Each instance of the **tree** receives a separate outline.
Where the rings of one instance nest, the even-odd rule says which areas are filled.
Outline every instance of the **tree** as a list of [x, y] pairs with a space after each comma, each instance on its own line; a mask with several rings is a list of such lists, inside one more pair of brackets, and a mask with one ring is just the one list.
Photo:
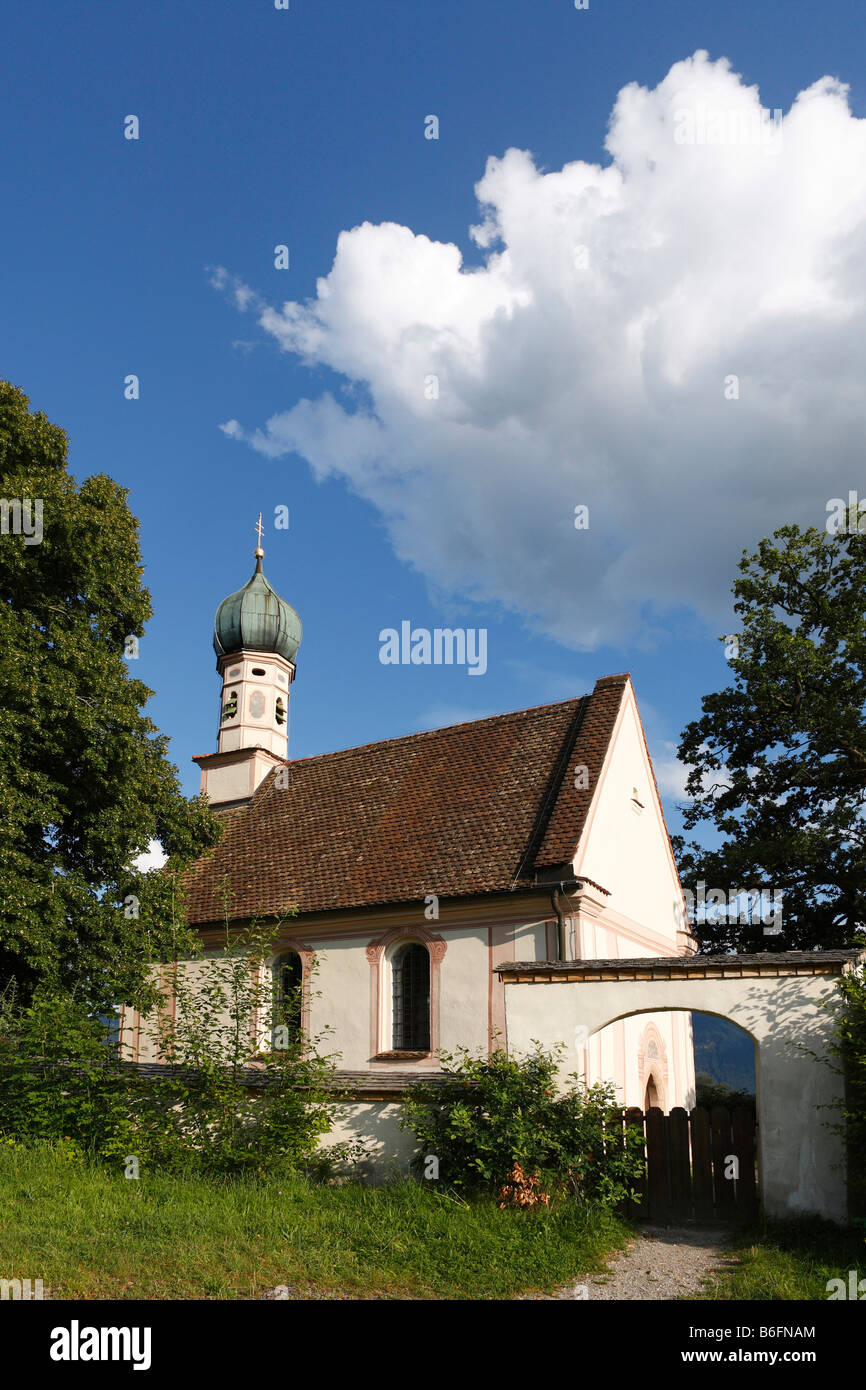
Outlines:
[[[28, 399], [19, 389], [0, 381], [0, 653], [0, 985], [13, 978], [24, 1000], [39, 986], [64, 993], [98, 1012], [121, 1000], [145, 1006], [153, 1000], [147, 965], [191, 946], [178, 881], [179, 870], [218, 840], [219, 824], [201, 797], [188, 801], [180, 792], [177, 770], [166, 760], [167, 741], [141, 709], [153, 692], [133, 677], [126, 656], [152, 613], [149, 593], [143, 586], [137, 522], [127, 507], [127, 492], [103, 474], [77, 484], [67, 471], [67, 435], [40, 413], [30, 413]], [[132, 863], [155, 837], [170, 857], [165, 872], [146, 874]]]
[[772, 891], [782, 926], [779, 933], [765, 897], [765, 921], [734, 920], [719, 911], [717, 919], [694, 922], [703, 949], [753, 951], [842, 947], [850, 944], [866, 918], [866, 721], [866, 538], [853, 515], [847, 530], [833, 534], [791, 525], [780, 528], [751, 555], [744, 552], [733, 588], [741, 631], [726, 639], [734, 683], [702, 700], [702, 717], [686, 726], [677, 755], [691, 767], [686, 788], [694, 799], [683, 815], [687, 830], [702, 822], [711, 824], [723, 839], [719, 847], [708, 849], [675, 837], [683, 885], [695, 893], [698, 880], [733, 901], [738, 889]]

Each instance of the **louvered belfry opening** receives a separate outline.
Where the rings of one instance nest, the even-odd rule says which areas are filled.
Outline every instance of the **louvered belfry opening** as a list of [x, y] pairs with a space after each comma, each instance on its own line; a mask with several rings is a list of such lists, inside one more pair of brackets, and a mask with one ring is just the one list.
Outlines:
[[423, 945], [411, 943], [400, 948], [395, 954], [392, 961], [393, 995], [393, 1030], [392, 1047], [396, 1050], [426, 1051], [430, 1049], [430, 977], [429, 954]]

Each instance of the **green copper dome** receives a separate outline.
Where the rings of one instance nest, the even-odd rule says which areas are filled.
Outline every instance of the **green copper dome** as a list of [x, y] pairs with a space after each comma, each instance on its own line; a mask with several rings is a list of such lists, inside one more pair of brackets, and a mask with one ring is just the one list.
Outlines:
[[214, 649], [218, 658], [244, 649], [278, 654], [293, 663], [301, 641], [302, 627], [298, 614], [269, 584], [262, 571], [262, 552], [257, 550], [255, 573], [243, 588], [225, 598], [217, 609], [214, 625]]

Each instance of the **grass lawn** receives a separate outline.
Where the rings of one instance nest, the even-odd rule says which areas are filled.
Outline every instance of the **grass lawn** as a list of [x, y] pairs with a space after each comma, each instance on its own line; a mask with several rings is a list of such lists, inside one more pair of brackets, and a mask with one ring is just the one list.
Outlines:
[[737, 1264], [718, 1275], [718, 1281], [697, 1297], [706, 1300], [828, 1300], [827, 1283], [833, 1279], [843, 1278], [847, 1291], [849, 1270], [859, 1270], [858, 1278], [866, 1278], [866, 1239], [862, 1231], [843, 1231], [829, 1223], [816, 1220], [775, 1224], [736, 1233], [730, 1252]]
[[493, 1199], [474, 1202], [469, 1208], [419, 1183], [403, 1181], [375, 1189], [353, 1185], [319, 1186], [294, 1179], [204, 1179], [143, 1172], [138, 1181], [64, 1156], [48, 1146], [29, 1149], [0, 1146], [0, 1278], [41, 1278], [54, 1299], [227, 1299], [255, 1297], [284, 1284], [292, 1297], [496, 1299], [536, 1290], [548, 1292], [603, 1267], [604, 1256], [625, 1244], [631, 1226], [608, 1213], [580, 1211], [570, 1202], [552, 1210], [500, 1211]]

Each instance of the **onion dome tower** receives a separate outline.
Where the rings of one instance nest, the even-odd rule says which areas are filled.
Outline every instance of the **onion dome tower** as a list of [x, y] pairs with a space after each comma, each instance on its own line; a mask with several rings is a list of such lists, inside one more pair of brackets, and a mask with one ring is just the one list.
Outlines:
[[214, 805], [240, 804], [248, 800], [271, 768], [287, 759], [288, 749], [289, 690], [296, 673], [296, 659], [302, 632], [299, 614], [271, 587], [262, 570], [261, 515], [258, 524], [259, 543], [255, 551], [256, 569], [247, 584], [221, 601], [215, 616], [213, 643], [222, 684], [217, 753], [195, 757], [202, 774], [201, 789]]

